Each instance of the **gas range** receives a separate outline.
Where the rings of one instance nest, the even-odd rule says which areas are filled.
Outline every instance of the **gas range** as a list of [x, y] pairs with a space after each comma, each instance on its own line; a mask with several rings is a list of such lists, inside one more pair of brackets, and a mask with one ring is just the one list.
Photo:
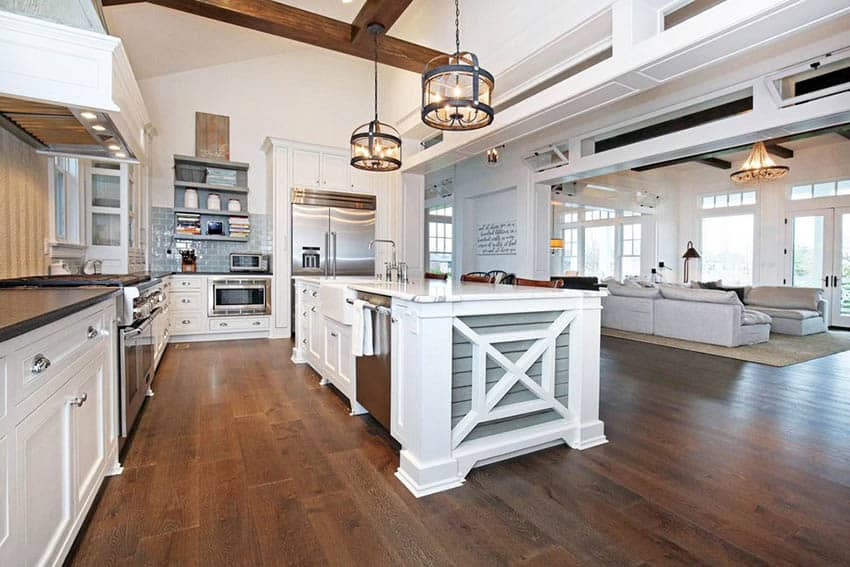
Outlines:
[[0, 280], [0, 288], [23, 287], [41, 287], [45, 288], [68, 287], [86, 287], [93, 286], [122, 288], [123, 292], [122, 310], [119, 314], [119, 326], [131, 326], [149, 317], [166, 299], [161, 279], [148, 273], [136, 273], [134, 274], [105, 274], [87, 275], [79, 274], [24, 277]]

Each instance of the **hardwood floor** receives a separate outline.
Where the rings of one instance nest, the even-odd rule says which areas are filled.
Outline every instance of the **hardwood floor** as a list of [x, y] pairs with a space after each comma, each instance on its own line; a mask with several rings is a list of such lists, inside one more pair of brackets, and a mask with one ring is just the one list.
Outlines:
[[850, 565], [850, 352], [780, 369], [606, 337], [603, 341], [601, 414], [610, 443], [582, 452], [560, 447], [472, 471], [464, 487], [417, 500], [392, 476], [399, 460], [393, 442], [369, 417], [350, 417], [343, 399], [320, 385], [312, 370], [291, 364], [286, 341], [246, 341], [169, 346], [155, 383], [156, 396], [147, 403], [126, 458], [124, 475], [109, 479], [69, 562], [73, 565], [588, 565], [689, 564]]

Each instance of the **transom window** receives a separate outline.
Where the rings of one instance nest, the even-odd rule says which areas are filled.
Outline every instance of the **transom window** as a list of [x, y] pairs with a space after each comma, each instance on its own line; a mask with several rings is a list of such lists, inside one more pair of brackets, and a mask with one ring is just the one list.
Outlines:
[[826, 197], [843, 196], [850, 195], [850, 179], [844, 179], [842, 180], [828, 181], [802, 185], [796, 185], [791, 188], [791, 200], [802, 200]]
[[606, 220], [616, 218], [616, 211], [611, 209], [589, 209], [585, 210], [584, 215], [584, 221]]
[[700, 196], [700, 208], [704, 210], [755, 205], [757, 200], [756, 191], [732, 191], [728, 192], [718, 193]]

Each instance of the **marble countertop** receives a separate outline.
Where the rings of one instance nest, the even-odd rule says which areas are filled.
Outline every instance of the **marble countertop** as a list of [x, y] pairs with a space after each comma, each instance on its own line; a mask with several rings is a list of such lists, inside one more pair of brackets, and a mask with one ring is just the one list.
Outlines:
[[337, 283], [357, 291], [393, 297], [398, 299], [420, 303], [532, 299], [548, 299], [559, 298], [570, 299], [595, 298], [607, 295], [607, 291], [590, 291], [493, 284], [435, 280], [413, 281], [408, 283], [390, 282], [355, 276], [334, 279], [321, 277], [296, 276], [292, 279], [327, 285]]
[[13, 288], [0, 290], [0, 343], [70, 315], [109, 298], [113, 295], [122, 291], [118, 288], [108, 287], [89, 287], [85, 288]]

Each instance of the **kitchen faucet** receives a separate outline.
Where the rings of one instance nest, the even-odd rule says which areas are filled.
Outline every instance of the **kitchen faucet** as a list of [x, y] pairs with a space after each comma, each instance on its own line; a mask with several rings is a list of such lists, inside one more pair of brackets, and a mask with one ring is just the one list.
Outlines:
[[386, 243], [392, 245], [392, 252], [391, 263], [385, 263], [386, 270], [385, 271], [385, 275], [386, 281], [392, 281], [392, 275], [393, 271], [397, 271], [398, 279], [401, 280], [401, 274], [399, 271], [399, 264], [397, 263], [396, 250], [396, 243], [390, 239], [375, 239], [370, 241], [369, 246], [369, 250], [373, 249], [376, 243]]

